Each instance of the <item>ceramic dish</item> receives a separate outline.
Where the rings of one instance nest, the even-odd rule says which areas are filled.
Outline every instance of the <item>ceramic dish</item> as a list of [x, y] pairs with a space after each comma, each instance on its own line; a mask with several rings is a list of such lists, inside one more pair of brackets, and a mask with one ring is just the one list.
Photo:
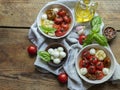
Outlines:
[[[90, 45], [89, 45], [81, 49], [77, 57], [77, 59], [75, 63], [76, 68], [77, 72], [80, 77], [81, 78], [85, 81], [92, 84], [99, 84], [104, 82], [110, 79], [113, 74], [115, 70], [115, 61], [113, 57], [114, 57], [112, 53], [111, 55], [111, 52], [106, 48], [97, 44], [92, 44]], [[98, 50], [103, 50], [106, 54], [106, 55], [110, 60], [109, 73], [103, 77], [103, 78], [99, 80], [97, 79], [93, 80], [89, 79], [84, 75], [82, 75], [82, 73], [80, 71], [80, 60], [82, 60], [81, 57], [83, 53], [84, 52], [92, 48], [96, 48]]]

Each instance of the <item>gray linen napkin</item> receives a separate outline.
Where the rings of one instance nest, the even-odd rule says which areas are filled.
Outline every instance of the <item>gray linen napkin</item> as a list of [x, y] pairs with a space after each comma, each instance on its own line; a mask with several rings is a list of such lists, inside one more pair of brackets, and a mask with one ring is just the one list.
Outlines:
[[[48, 45], [53, 42], [56, 42], [64, 44], [64, 47], [65, 45], [67, 49], [69, 54], [68, 57], [68, 58], [64, 65], [56, 69], [49, 66], [39, 58], [38, 54], [34, 63], [35, 66], [42, 68], [56, 75], [58, 75], [62, 72], [66, 72], [67, 73], [69, 77], [68, 78], [68, 88], [71, 90], [85, 90], [91, 86], [92, 86], [92, 85], [85, 82], [81, 80], [76, 71], [75, 67], [75, 63], [76, 57], [79, 51], [82, 47], [79, 43], [77, 39], [78, 38], [78, 34], [75, 32], [74, 27], [71, 33], [66, 37], [58, 40], [55, 40], [49, 39], [45, 37], [41, 34], [37, 28], [36, 19], [35, 21], [31, 27], [29, 31], [28, 38], [37, 46], [39, 51], [44, 50], [47, 46]], [[119, 79], [120, 81], [120, 70], [119, 72], [120, 68], [120, 67], [118, 63], [116, 61], [116, 65], [117, 67], [114, 74], [111, 79], [112, 81], [115, 80], [116, 80], [117, 83]], [[73, 0], [65, 0], [67, 1], [61, 0], [60, 2], [65, 4], [72, 8], [75, 5], [72, 5], [76, 2]], [[111, 50], [109, 46], [108, 48]], [[58, 2], [57, 0], [56, 2]]]

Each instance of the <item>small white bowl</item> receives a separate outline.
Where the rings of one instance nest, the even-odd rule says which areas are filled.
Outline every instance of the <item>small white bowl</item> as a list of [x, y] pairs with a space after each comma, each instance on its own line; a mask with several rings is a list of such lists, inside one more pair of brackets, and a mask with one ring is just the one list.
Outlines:
[[[77, 59], [75, 63], [76, 69], [79, 76], [85, 81], [92, 84], [99, 84], [104, 82], [110, 79], [113, 74], [115, 70], [115, 61], [113, 57], [114, 57], [112, 53], [111, 55], [111, 52], [105, 47], [101, 46], [97, 44], [92, 44], [87, 46], [83, 48], [82, 48], [78, 54]], [[109, 69], [110, 69], [109, 74], [105, 76], [100, 80], [91, 80], [86, 77], [80, 73], [80, 69], [79, 64], [81, 55], [83, 51], [90, 49], [91, 48], [97, 48], [102, 50], [105, 51], [105, 52], [110, 59], [111, 61], [111, 65]]]
[[[73, 28], [74, 24], [74, 19], [75, 21], [74, 16], [74, 15], [70, 8], [65, 5], [61, 3], [49, 3], [45, 5], [40, 11], [37, 18], [37, 25], [38, 29], [40, 32], [41, 33], [45, 36], [52, 39], [58, 39], [62, 38], [66, 36], [70, 33]], [[51, 9], [49, 8], [62, 8], [66, 10], [70, 16], [71, 20], [71, 23], [69, 29], [65, 35], [58, 37], [54, 37], [56, 36], [52, 37], [54, 36], [50, 36], [46, 34], [41, 30], [39, 26], [41, 25], [41, 17], [45, 12], [47, 9]]]

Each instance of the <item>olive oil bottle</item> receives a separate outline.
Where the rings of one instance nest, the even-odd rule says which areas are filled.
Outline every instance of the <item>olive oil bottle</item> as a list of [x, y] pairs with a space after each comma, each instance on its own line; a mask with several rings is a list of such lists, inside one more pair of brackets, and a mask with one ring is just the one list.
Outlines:
[[91, 0], [78, 0], [76, 3], [74, 10], [76, 21], [77, 23], [81, 23], [84, 22], [82, 23], [90, 21], [94, 16], [96, 9], [98, 5], [98, 3], [96, 3]]

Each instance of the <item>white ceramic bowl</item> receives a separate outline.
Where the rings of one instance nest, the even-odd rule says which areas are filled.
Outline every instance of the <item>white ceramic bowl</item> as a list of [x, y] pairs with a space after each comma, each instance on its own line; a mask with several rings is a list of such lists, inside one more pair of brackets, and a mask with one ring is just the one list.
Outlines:
[[[76, 68], [77, 72], [82, 79], [87, 82], [93, 84], [99, 84], [104, 82], [110, 79], [113, 74], [115, 70], [115, 61], [113, 57], [114, 57], [112, 53], [111, 55], [111, 52], [105, 47], [101, 46], [97, 44], [92, 44], [90, 45], [89, 45], [81, 49], [77, 57], [77, 59], [75, 63]], [[91, 80], [86, 77], [80, 73], [80, 69], [79, 64], [81, 55], [83, 51], [90, 49], [91, 48], [97, 48], [105, 51], [105, 52], [110, 59], [111, 61], [111, 65], [109, 69], [110, 69], [109, 74], [105, 76], [100, 80]]]
[[[61, 3], [49, 3], [45, 5], [40, 11], [37, 18], [37, 26], [40, 32], [41, 33], [45, 36], [52, 39], [59, 39], [64, 37], [68, 35], [71, 31], [74, 25], [74, 19], [75, 21], [74, 16], [74, 15], [71, 10], [70, 8], [65, 5]], [[50, 36], [46, 34], [41, 30], [39, 26], [41, 25], [41, 17], [45, 12], [47, 10], [51, 8], [62, 8], [67, 11], [67, 12], [70, 16], [71, 20], [71, 23], [69, 29], [65, 35], [58, 37], [53, 36], [55, 37], [51, 36]]]

